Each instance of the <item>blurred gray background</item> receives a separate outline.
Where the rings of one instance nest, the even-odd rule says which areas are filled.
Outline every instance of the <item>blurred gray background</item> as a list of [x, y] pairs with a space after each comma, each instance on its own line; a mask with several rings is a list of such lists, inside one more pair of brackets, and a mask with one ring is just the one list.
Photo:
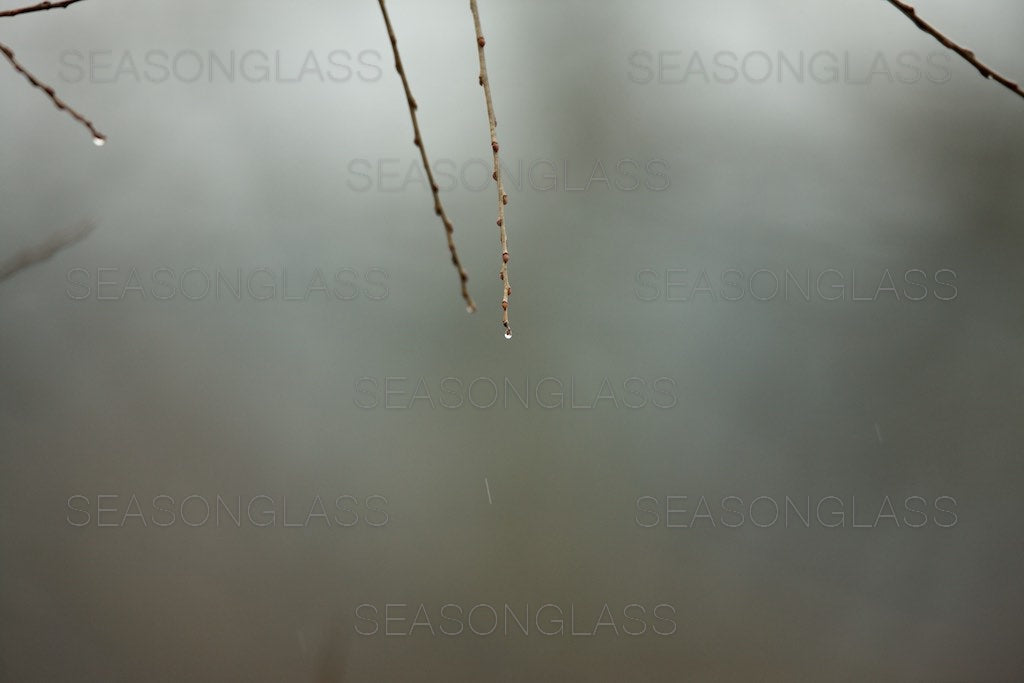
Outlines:
[[[92, 2], [0, 22], [0, 41], [111, 138], [98, 150], [86, 132], [0, 63], [0, 260], [84, 220], [98, 229], [82, 243], [0, 285], [0, 675], [7, 681], [758, 680], [1017, 681], [1022, 675], [1024, 100], [985, 80], [883, 1], [480, 2], [510, 201], [512, 339], [501, 338], [495, 197], [472, 23], [465, 0], [391, 0], [392, 18], [479, 313], [470, 317], [420, 174], [410, 121], [376, 2]], [[1023, 5], [1012, 0], [919, 0], [920, 13], [1018, 80], [1024, 79]], [[440, 609], [446, 605], [525, 611], [549, 603], [565, 610], [562, 635], [549, 636], [551, 607], [525, 633], [491, 623], [482, 612], [457, 636], [443, 635]], [[846, 516], [769, 524], [771, 502], [840, 500]], [[828, 272], [810, 295], [772, 294], [772, 278]], [[255, 515], [205, 518], [203, 503], [255, 501]], [[206, 277], [256, 283], [238, 296], [204, 291]], [[529, 402], [489, 403], [508, 377]], [[752, 290], [726, 289], [721, 278], [763, 271]], [[646, 609], [646, 632], [624, 618], [625, 605]], [[750, 513], [739, 524], [720, 502], [740, 500]], [[820, 55], [802, 78], [781, 67]], [[421, 604], [431, 623], [407, 634]], [[593, 631], [605, 604], [617, 624]], [[320, 272], [333, 290], [305, 292]], [[713, 519], [691, 520], [701, 496]], [[211, 63], [236, 60], [233, 78]], [[877, 291], [887, 272], [897, 294]], [[705, 273], [713, 291], [693, 295]]]

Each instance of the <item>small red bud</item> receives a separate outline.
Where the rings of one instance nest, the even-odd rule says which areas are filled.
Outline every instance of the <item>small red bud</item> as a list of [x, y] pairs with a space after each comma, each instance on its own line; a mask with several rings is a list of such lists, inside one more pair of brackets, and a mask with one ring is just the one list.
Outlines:
[[508, 263], [510, 258], [508, 252], [503, 252], [502, 257], [503, 263]]

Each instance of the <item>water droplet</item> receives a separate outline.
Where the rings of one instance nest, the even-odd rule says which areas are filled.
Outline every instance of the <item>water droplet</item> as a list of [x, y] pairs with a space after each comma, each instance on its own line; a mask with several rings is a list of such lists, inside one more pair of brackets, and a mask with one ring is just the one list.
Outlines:
[[466, 308], [467, 313], [468, 313], [472, 314], [474, 311], [475, 310], [473, 306], [467, 305]]
[[504, 335], [505, 339], [511, 339], [512, 335], [512, 334], [511, 330], [507, 329], [506, 328]]
[[98, 136], [93, 138], [93, 144], [98, 147], [102, 147], [105, 143], [106, 142], [105, 138], [99, 137]]

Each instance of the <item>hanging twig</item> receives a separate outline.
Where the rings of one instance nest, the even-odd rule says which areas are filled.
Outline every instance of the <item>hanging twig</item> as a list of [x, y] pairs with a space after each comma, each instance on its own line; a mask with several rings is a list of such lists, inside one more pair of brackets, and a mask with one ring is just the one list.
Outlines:
[[912, 6], [899, 0], [886, 0], [892, 5], [914, 22], [916, 26], [933, 37], [945, 47], [955, 52], [974, 67], [984, 78], [994, 80], [1024, 99], [1024, 91], [1021, 86], [998, 73], [977, 59], [973, 51], [956, 43], [920, 17]]
[[13, 9], [13, 10], [0, 11], [0, 17], [10, 17], [35, 12], [48, 10], [65, 8], [83, 0], [65, 0], [58, 2], [42, 2], [36, 5]]
[[502, 323], [505, 329], [505, 339], [511, 338], [512, 334], [508, 317], [508, 308], [511, 289], [508, 273], [509, 256], [505, 220], [505, 206], [508, 202], [508, 195], [504, 192], [499, 155], [499, 145], [496, 133], [496, 121], [485, 57], [485, 39], [483, 34], [476, 0], [470, 0], [470, 7], [473, 17], [476, 35], [480, 68], [479, 83], [484, 90], [494, 163], [494, 170], [492, 176], [497, 185], [498, 211], [497, 222], [502, 253], [502, 261], [499, 276], [503, 284], [502, 304]]
[[91, 223], [85, 223], [76, 229], [70, 232], [54, 234], [42, 243], [25, 249], [18, 253], [6, 262], [0, 263], [0, 283], [12, 277], [19, 272], [31, 266], [46, 260], [58, 252], [84, 239], [95, 229], [95, 225]]
[[380, 6], [394, 55], [396, 70], [400, 76], [404, 88], [414, 132], [414, 144], [418, 147], [434, 200], [434, 212], [443, 222], [452, 262], [458, 273], [460, 280], [462, 296], [466, 304], [467, 311], [471, 313], [476, 310], [476, 306], [468, 290], [468, 275], [461, 262], [456, 248], [453, 235], [454, 229], [441, 201], [438, 185], [435, 180], [422, 139], [416, 112], [418, 106], [412, 94], [397, 45], [397, 41], [384, 0], [379, 0]]
[[88, 129], [92, 135], [94, 144], [101, 146], [105, 143], [106, 137], [95, 128], [91, 121], [87, 119], [57, 96], [54, 89], [39, 80], [23, 67], [15, 58], [13, 51], [5, 45], [0, 44], [0, 50], [16, 71], [20, 73], [35, 87], [44, 92], [58, 109], [66, 111], [76, 120]]

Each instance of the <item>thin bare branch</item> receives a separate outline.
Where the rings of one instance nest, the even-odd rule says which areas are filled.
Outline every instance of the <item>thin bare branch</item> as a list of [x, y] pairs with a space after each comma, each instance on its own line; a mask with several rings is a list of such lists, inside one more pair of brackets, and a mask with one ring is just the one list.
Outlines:
[[54, 234], [41, 244], [24, 249], [6, 262], [0, 263], [0, 283], [12, 277], [19, 272], [31, 266], [44, 261], [60, 251], [81, 241], [95, 229], [95, 225], [91, 223], [84, 223], [73, 231]]
[[384, 0], [378, 0], [384, 20], [395, 59], [395, 67], [401, 79], [406, 97], [414, 132], [414, 143], [419, 150], [434, 200], [434, 210], [436, 215], [440, 217], [444, 227], [452, 262], [459, 275], [462, 296], [466, 304], [467, 311], [471, 313], [476, 310], [476, 306], [468, 290], [468, 274], [462, 264], [457, 251], [453, 235], [454, 229], [441, 201], [438, 184], [435, 180], [422, 137], [416, 113], [418, 106], [412, 94], [397, 45], [397, 40]]
[[1024, 99], [1024, 91], [1019, 84], [1008, 79], [977, 59], [973, 51], [956, 43], [920, 17], [913, 6], [899, 0], [886, 0], [893, 6], [909, 18], [918, 28], [932, 36], [945, 47], [955, 52], [974, 67], [984, 78], [994, 80]]
[[508, 248], [505, 214], [505, 206], [508, 202], [508, 195], [504, 192], [499, 154], [499, 145], [496, 133], [497, 122], [495, 115], [485, 57], [485, 39], [483, 35], [477, 2], [477, 0], [469, 0], [475, 28], [480, 68], [479, 83], [484, 91], [487, 110], [494, 165], [493, 178], [496, 182], [498, 213], [497, 222], [502, 253], [502, 261], [499, 276], [503, 284], [502, 304], [502, 323], [505, 329], [505, 336], [508, 340], [512, 335], [508, 317], [509, 298], [511, 294], [511, 289], [508, 272], [509, 253]]
[[54, 105], [60, 110], [64, 110], [71, 116], [89, 130], [93, 137], [94, 144], [102, 146], [107, 138], [94, 127], [93, 123], [78, 112], [58, 97], [54, 89], [39, 80], [17, 61], [13, 51], [7, 46], [0, 44], [0, 50], [16, 71], [23, 75], [32, 85], [46, 94]]
[[81, 1], [83, 0], [65, 0], [58, 2], [42, 2], [35, 5], [18, 8], [12, 10], [0, 11], [0, 18], [5, 17], [11, 17], [24, 14], [55, 9], [62, 9]]

